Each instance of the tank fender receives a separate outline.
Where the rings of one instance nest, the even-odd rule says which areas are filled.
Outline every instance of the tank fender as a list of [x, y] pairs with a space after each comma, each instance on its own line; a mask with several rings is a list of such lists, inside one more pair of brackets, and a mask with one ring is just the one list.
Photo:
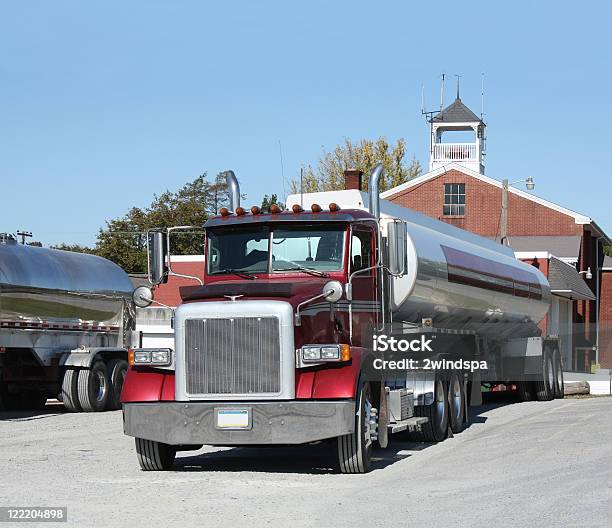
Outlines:
[[95, 357], [99, 355], [108, 355], [116, 357], [124, 356], [127, 360], [127, 350], [123, 348], [99, 347], [94, 347], [92, 348], [74, 349], [62, 355], [59, 362], [60, 366], [84, 368], [90, 368]]
[[434, 393], [435, 371], [413, 371], [406, 374], [406, 388], [413, 391], [414, 405], [429, 405], [433, 403], [434, 399]]

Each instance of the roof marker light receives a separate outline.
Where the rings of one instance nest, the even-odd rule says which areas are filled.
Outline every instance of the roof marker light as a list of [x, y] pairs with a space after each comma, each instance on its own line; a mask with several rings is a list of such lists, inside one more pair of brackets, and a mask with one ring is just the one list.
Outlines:
[[311, 209], [313, 213], [318, 213], [322, 211], [322, 210], [321, 206], [315, 203], [314, 202], [311, 206]]
[[338, 204], [332, 202], [332, 203], [329, 204], [329, 208], [330, 212], [336, 212], [340, 210], [340, 208]]
[[235, 211], [236, 215], [241, 216], [245, 215], [246, 212], [244, 208], [240, 207], [237, 207]]
[[228, 209], [229, 208], [223, 207], [219, 210], [220, 215], [224, 217], [229, 216], [230, 214], [230, 213]]
[[281, 212], [281, 211], [280, 207], [276, 204], [272, 204], [270, 207], [270, 213], [273, 214], [277, 214]]
[[294, 204], [292, 207], [293, 214], [294, 213], [300, 213], [303, 211], [302, 207], [298, 204]]
[[260, 213], [261, 211], [259, 207], [257, 206], [253, 206], [251, 209], [251, 213], [254, 215], [256, 215]]

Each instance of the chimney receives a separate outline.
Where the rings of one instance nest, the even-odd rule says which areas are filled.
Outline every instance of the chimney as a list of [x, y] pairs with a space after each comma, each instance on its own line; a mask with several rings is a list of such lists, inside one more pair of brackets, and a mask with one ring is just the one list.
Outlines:
[[347, 169], [344, 171], [345, 185], [345, 190], [354, 189], [362, 191], [362, 180], [363, 172], [359, 170], [355, 169]]

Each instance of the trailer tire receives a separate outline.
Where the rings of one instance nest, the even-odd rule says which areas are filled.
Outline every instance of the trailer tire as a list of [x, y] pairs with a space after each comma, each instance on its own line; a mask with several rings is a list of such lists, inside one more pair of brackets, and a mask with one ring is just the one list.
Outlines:
[[555, 378], [555, 399], [564, 399], [564, 380], [563, 371], [560, 353], [558, 349], [554, 349], [553, 356], [553, 363]]
[[62, 381], [61, 396], [65, 409], [70, 412], [81, 412], [82, 410], [79, 400], [78, 393], [78, 371], [74, 369], [66, 369]]
[[155, 441], [138, 438], [135, 438], [135, 443], [138, 460], [140, 466], [143, 471], [169, 471], [173, 466], [176, 455], [176, 448], [170, 445]]
[[448, 392], [449, 418], [450, 427], [453, 433], [459, 433], [464, 430], [465, 418], [465, 398], [466, 400], [465, 388], [461, 378], [455, 371], [450, 376]]
[[94, 362], [90, 369], [83, 369], [79, 371], [78, 378], [78, 399], [83, 411], [88, 412], [100, 412], [105, 410], [109, 395], [109, 384], [108, 373], [106, 365], [103, 361], [99, 360]]
[[373, 442], [370, 436], [369, 431], [370, 425], [369, 421], [370, 417], [369, 411], [372, 407], [372, 396], [370, 384], [367, 382], [361, 382], [356, 400], [355, 429], [353, 433], [337, 437], [337, 449], [340, 472], [347, 474], [354, 474], [367, 473], [370, 468], [370, 464]]
[[523, 402], [532, 401], [534, 396], [533, 383], [525, 380], [515, 382], [517, 389], [517, 398], [519, 402]]
[[447, 436], [449, 420], [448, 403], [448, 387], [444, 380], [440, 377], [436, 376], [434, 387], [434, 403], [430, 405], [415, 406], [415, 416], [428, 418], [428, 422], [421, 425], [421, 429], [411, 434], [411, 438], [418, 441], [429, 442], [442, 442]]
[[553, 361], [549, 349], [545, 348], [543, 352], [542, 361], [542, 366], [541, 379], [535, 382], [536, 397], [538, 401], [549, 401], [553, 399], [555, 395], [554, 388], [555, 379]]
[[108, 402], [107, 406], [109, 410], [116, 410], [121, 409], [121, 393], [124, 381], [128, 368], [128, 364], [126, 360], [120, 359], [114, 359], [109, 362], [108, 366], [109, 380], [110, 384]]

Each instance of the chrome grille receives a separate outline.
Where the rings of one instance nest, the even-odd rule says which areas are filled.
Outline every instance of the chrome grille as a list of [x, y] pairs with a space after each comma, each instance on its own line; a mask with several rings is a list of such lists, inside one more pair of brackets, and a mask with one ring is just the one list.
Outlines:
[[187, 319], [185, 325], [186, 386], [188, 394], [275, 394], [280, 392], [281, 382], [279, 321], [277, 317], [237, 317], [227, 318]]

